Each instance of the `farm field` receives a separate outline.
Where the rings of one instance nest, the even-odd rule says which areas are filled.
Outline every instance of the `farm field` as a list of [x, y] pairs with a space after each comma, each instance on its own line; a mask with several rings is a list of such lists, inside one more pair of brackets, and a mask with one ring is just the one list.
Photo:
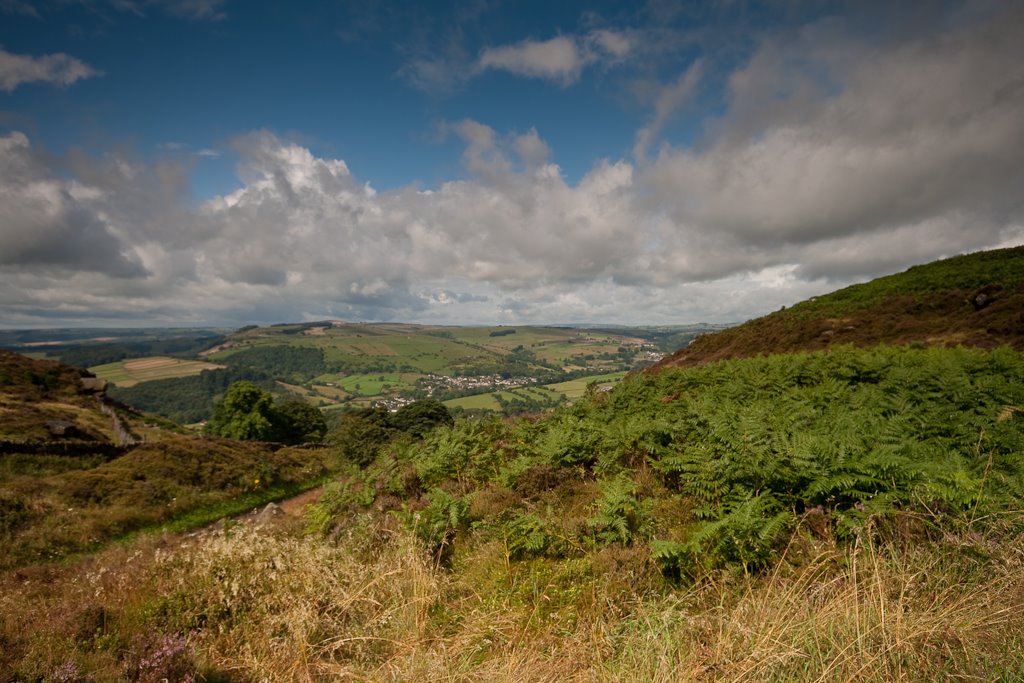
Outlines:
[[232, 336], [230, 343], [208, 356], [210, 361], [223, 361], [249, 348], [284, 346], [322, 350], [327, 365], [360, 367], [372, 363], [376, 371], [391, 368], [406, 372], [430, 373], [450, 376], [482, 364], [492, 363], [517, 351], [527, 351], [539, 365], [567, 369], [614, 364], [620, 348], [656, 352], [655, 345], [626, 329], [623, 334], [554, 327], [441, 327], [399, 324], [359, 324], [335, 323], [330, 326], [291, 325], [256, 328]]
[[501, 410], [501, 401], [507, 402], [516, 401], [560, 402], [564, 400], [572, 401], [584, 396], [588, 385], [593, 384], [612, 386], [622, 380], [627, 375], [625, 371], [589, 376], [563, 382], [544, 385], [533, 385], [502, 391], [480, 394], [452, 399], [444, 402], [450, 409], [481, 410]]
[[207, 362], [181, 359], [162, 356], [138, 358], [91, 367], [90, 371], [118, 387], [131, 387], [143, 382], [196, 375], [205, 370], [223, 369], [222, 365]]
[[567, 399], [571, 400], [579, 398], [585, 394], [587, 386], [592, 383], [600, 385], [614, 385], [623, 379], [627, 373], [623, 371], [594, 376], [590, 376], [545, 386], [545, 388], [560, 394], [564, 394]]

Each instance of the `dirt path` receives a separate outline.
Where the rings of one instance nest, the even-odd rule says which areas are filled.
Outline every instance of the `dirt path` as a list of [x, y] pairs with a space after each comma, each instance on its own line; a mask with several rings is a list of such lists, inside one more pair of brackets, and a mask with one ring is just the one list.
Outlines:
[[324, 486], [319, 486], [308, 490], [296, 496], [280, 501], [277, 503], [284, 513], [291, 515], [302, 515], [308, 505], [318, 501], [323, 492]]

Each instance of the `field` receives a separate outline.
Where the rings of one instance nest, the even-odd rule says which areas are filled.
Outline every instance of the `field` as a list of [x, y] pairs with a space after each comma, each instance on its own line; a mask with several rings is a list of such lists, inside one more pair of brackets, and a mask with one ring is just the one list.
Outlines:
[[466, 410], [500, 410], [502, 406], [500, 400], [506, 402], [516, 401], [561, 402], [565, 400], [572, 401], [581, 397], [585, 394], [588, 385], [592, 384], [612, 386], [623, 379], [628, 373], [621, 371], [602, 375], [588, 376], [563, 382], [536, 386], [528, 386], [502, 391], [473, 395], [445, 401], [445, 405], [452, 409], [462, 408]]
[[130, 387], [142, 382], [195, 375], [205, 370], [219, 369], [224, 366], [208, 362], [178, 359], [164, 356], [139, 358], [101, 365], [89, 368], [94, 374], [120, 387]]
[[617, 372], [603, 375], [591, 376], [554, 384], [546, 385], [546, 388], [558, 393], [563, 394], [570, 400], [583, 396], [588, 385], [592, 383], [611, 386], [623, 379], [627, 373], [623, 372]]
[[527, 327], [439, 327], [399, 324], [336, 324], [330, 327], [278, 326], [250, 330], [232, 337], [231, 343], [207, 357], [212, 361], [225, 360], [246, 349], [267, 346], [286, 346], [321, 349], [328, 364], [359, 365], [374, 359], [415, 372], [451, 375], [468, 366], [497, 360], [518, 350], [528, 351], [542, 364], [581, 367], [603, 355], [615, 356], [621, 347], [654, 351], [656, 347], [628, 330], [621, 334], [565, 328]]

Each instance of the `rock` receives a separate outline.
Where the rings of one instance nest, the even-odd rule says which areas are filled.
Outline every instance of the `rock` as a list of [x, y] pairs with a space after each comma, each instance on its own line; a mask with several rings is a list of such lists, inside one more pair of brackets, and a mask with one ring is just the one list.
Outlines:
[[1000, 286], [990, 284], [983, 287], [972, 297], [971, 302], [975, 311], [979, 311], [987, 307], [996, 301], [1002, 289]]
[[264, 524], [272, 520], [276, 517], [283, 515], [284, 513], [280, 506], [273, 502], [269, 502], [257, 516], [256, 523], [260, 525]]
[[67, 438], [72, 438], [80, 435], [75, 423], [61, 420], [50, 420], [45, 423], [52, 437]]
[[95, 377], [82, 377], [80, 381], [81, 383], [81, 388], [84, 393], [100, 394], [105, 392], [107, 384], [106, 380]]

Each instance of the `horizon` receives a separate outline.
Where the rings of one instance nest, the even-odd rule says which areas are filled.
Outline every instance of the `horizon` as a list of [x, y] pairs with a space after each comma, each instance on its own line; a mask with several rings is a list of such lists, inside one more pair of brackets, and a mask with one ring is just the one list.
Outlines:
[[739, 2], [439, 3], [429, 9], [395, 0], [364, 7], [223, 0], [92, 0], [83, 3], [10, 1], [0, 9], [0, 329], [223, 327], [337, 319], [453, 326], [557, 326], [735, 324], [822, 294], [944, 257], [1024, 244], [1024, 43], [1018, 39], [1024, 5], [985, 0], [899, 3]]

